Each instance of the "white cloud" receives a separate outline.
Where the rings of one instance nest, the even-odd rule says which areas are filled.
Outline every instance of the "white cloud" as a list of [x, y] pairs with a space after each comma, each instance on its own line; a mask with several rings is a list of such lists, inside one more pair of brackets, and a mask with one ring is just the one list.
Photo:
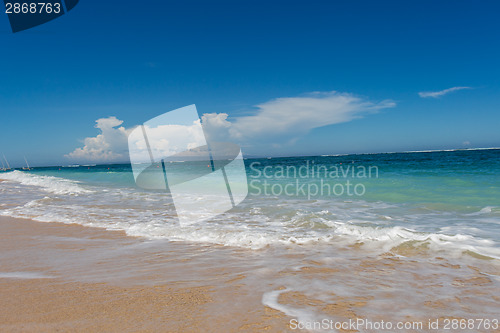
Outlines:
[[234, 124], [227, 120], [229, 114], [223, 113], [209, 113], [202, 116], [203, 129], [208, 141], [218, 141], [222, 142], [226, 141], [231, 140], [229, 132], [233, 125]]
[[146, 142], [144, 138], [143, 129], [147, 134], [148, 141], [152, 156], [158, 160], [166, 156], [169, 156], [183, 152], [187, 150], [206, 145], [203, 129], [199, 119], [189, 125], [181, 125], [169, 124], [152, 127], [146, 125], [142, 128], [138, 127], [131, 132], [128, 138], [128, 143], [130, 151], [131, 160], [135, 163], [143, 163], [150, 160], [149, 151]]
[[420, 92], [418, 93], [420, 97], [425, 98], [429, 98], [429, 97], [433, 98], [437, 98], [439, 97], [455, 91], [467, 89], [472, 89], [471, 87], [467, 87], [463, 86], [464, 87], [454, 87], [446, 89], [440, 91], [432, 92]]
[[84, 139], [84, 145], [82, 148], [78, 148], [64, 156], [76, 162], [110, 162], [123, 161], [128, 158], [127, 136], [130, 131], [122, 126], [123, 121], [113, 116], [112, 117], [97, 119], [95, 127], [99, 129], [101, 133], [95, 137], [88, 137]]
[[257, 105], [255, 115], [239, 117], [231, 123], [227, 121], [227, 114], [209, 114], [204, 120], [204, 128], [219, 135], [226, 131], [233, 140], [259, 140], [268, 138], [285, 137], [291, 140], [306, 133], [315, 128], [351, 121], [356, 118], [360, 118], [364, 115], [376, 112], [380, 109], [394, 107], [396, 102], [388, 100], [375, 103], [348, 93], [330, 92], [317, 92], [298, 97], [291, 97], [279, 98]]
[[[202, 116], [203, 129], [208, 141], [231, 141], [246, 147], [255, 144], [264, 144], [273, 147], [278, 147], [284, 144], [292, 144], [301, 136], [313, 129], [329, 125], [347, 122], [382, 109], [396, 106], [395, 102], [388, 100], [373, 102], [351, 94], [332, 91], [333, 92], [317, 92], [297, 97], [287, 97], [274, 99], [255, 106], [257, 110], [254, 115], [237, 117], [229, 121], [227, 113], [207, 113]], [[132, 143], [133, 148], [139, 151], [148, 152], [141, 139], [142, 132], [120, 126], [123, 122], [115, 117], [98, 119], [95, 127], [101, 130], [101, 134], [84, 139], [84, 147], [76, 149], [65, 156], [76, 161], [110, 162], [117, 161], [125, 161], [128, 157], [128, 142]], [[183, 149], [205, 144], [199, 121], [188, 126], [178, 125], [162, 125], [154, 129], [146, 128], [148, 132], [148, 139], [156, 144], [152, 148], [156, 149], [158, 154], [173, 153]], [[147, 159], [148, 153], [138, 154], [142, 158]], [[130, 138], [126, 137], [131, 133]]]

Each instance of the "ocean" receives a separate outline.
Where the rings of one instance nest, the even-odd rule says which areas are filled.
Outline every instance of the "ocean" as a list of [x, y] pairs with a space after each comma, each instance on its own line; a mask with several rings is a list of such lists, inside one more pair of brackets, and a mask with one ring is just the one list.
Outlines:
[[[136, 187], [130, 164], [46, 167], [0, 173], [0, 215], [30, 219], [42, 222], [78, 223], [85, 226], [124, 231], [128, 234], [156, 244], [163, 242], [227, 248], [248, 253], [249, 281], [256, 292], [261, 292], [263, 304], [305, 322], [313, 322], [326, 317], [345, 321], [349, 314], [338, 314], [318, 305], [349, 299], [367, 303], [356, 315], [374, 319], [388, 314], [395, 320], [439, 315], [466, 318], [492, 318], [498, 314], [500, 298], [492, 296], [500, 292], [500, 149], [484, 149], [328, 156], [264, 158], [245, 159], [249, 193], [243, 202], [225, 213], [210, 219], [184, 226], [179, 225], [171, 196], [164, 191], [147, 191]], [[306, 300], [300, 304], [288, 303], [283, 296], [292, 292]], [[443, 308], [424, 305], [437, 299], [447, 305]], [[387, 270], [376, 269], [378, 263], [385, 263]], [[404, 294], [413, 294], [412, 298], [400, 297]], [[460, 297], [459, 304], [452, 300]]]

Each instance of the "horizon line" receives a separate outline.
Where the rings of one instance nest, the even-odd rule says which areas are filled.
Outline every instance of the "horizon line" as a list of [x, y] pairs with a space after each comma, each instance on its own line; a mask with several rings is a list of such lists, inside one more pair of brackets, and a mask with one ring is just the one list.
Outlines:
[[[313, 155], [300, 155], [278, 156], [269, 156], [247, 155], [247, 157], [243, 157], [244, 160], [253, 159], [265, 159], [280, 158], [303, 157], [338, 157], [342, 156], [365, 155], [392, 154], [417, 153], [451, 152], [456, 151], [465, 151], [496, 150], [500, 150], [500, 147], [480, 147], [478, 148], [461, 148], [447, 149], [425, 150], [396, 151], [386, 152], [362, 153], [329, 154]], [[120, 162], [116, 162], [104, 163], [100, 164], [97, 162], [93, 163], [79, 164], [54, 165], [36, 166], [31, 166], [31, 168], [65, 168], [88, 167], [108, 166], [115, 165], [131, 164], [130, 161], [122, 161]], [[11, 170], [15, 170], [22, 169], [22, 167], [11, 167]]]

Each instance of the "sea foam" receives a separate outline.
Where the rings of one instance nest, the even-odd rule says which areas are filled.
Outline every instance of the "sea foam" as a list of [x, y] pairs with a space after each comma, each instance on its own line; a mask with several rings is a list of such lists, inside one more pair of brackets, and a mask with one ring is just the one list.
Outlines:
[[18, 182], [24, 185], [35, 186], [39, 187], [44, 191], [56, 194], [71, 194], [92, 193], [88, 190], [79, 185], [76, 181], [73, 181], [68, 179], [50, 176], [37, 175], [16, 170], [15, 171], [1, 174], [1, 178], [5, 180], [9, 180]]

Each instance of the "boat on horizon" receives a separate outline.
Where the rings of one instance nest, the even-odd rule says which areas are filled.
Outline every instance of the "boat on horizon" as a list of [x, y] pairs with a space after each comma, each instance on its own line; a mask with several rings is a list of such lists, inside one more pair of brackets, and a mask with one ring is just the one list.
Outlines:
[[33, 169], [31, 168], [30, 168], [29, 164], [25, 156], [24, 157], [26, 163], [26, 167], [23, 167], [22, 170], [29, 171]]
[[7, 171], [11, 170], [11, 168], [4, 154], [2, 154], [3, 156], [3, 158], [6, 163], [7, 167], [5, 167], [5, 165], [1, 159], [0, 160], [2, 163], [2, 169], [1, 167], [0, 171]]

